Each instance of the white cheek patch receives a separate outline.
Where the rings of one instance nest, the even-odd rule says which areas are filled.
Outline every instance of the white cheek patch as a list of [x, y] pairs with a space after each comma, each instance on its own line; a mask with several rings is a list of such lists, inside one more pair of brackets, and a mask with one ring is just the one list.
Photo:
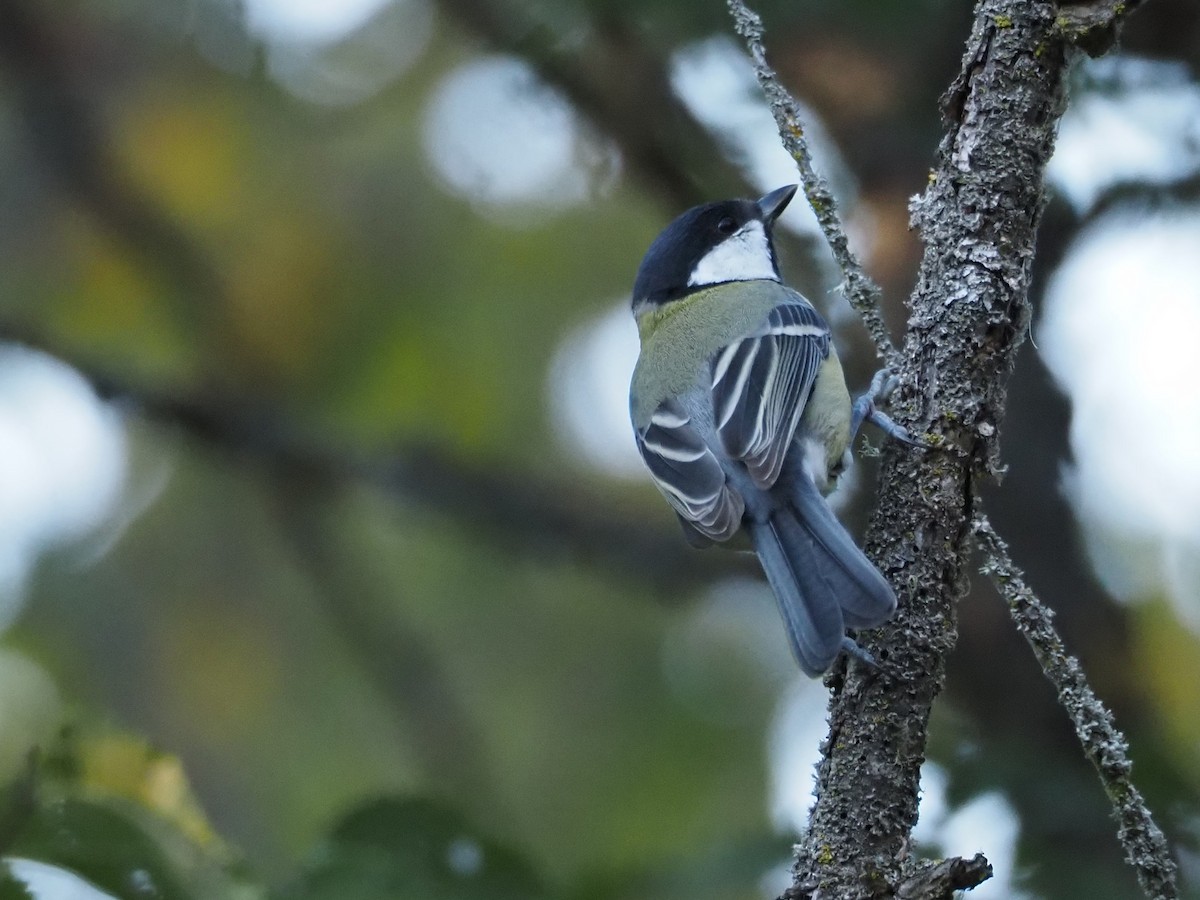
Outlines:
[[702, 257], [690, 275], [688, 286], [699, 286], [725, 282], [764, 279], [779, 280], [772, 261], [769, 245], [762, 221], [752, 220]]

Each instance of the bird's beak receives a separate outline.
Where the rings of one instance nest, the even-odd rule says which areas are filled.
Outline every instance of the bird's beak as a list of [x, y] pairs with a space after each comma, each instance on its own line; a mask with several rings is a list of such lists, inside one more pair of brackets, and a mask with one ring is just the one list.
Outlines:
[[767, 225], [771, 225], [785, 209], [798, 189], [798, 185], [792, 184], [777, 189], [767, 194], [757, 201], [763, 220]]

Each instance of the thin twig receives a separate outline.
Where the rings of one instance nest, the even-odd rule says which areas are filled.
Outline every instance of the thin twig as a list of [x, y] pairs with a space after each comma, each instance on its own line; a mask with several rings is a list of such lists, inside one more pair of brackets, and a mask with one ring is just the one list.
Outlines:
[[1127, 17], [1140, 6], [1142, 0], [1100, 0], [1085, 4], [1062, 5], [1055, 25], [1061, 35], [1093, 57], [1103, 56], [1117, 41]]
[[1134, 867], [1144, 894], [1153, 900], [1177, 898], [1176, 867], [1163, 834], [1130, 777], [1132, 764], [1127, 754], [1128, 743], [1116, 726], [1111, 713], [1093, 692], [1077, 659], [1069, 655], [1052, 622], [1054, 612], [1042, 603], [1024, 581], [1023, 572], [1012, 562], [1006, 545], [983, 514], [976, 515], [971, 527], [986, 558], [981, 570], [992, 578], [1007, 605], [1018, 629], [1029, 644], [1043, 670], [1056, 689], [1059, 701], [1070, 717], [1087, 758], [1091, 761], [1111, 802], [1128, 863]]
[[858, 312], [875, 346], [878, 356], [888, 365], [893, 364], [897, 352], [889, 334], [881, 312], [881, 289], [869, 276], [851, 249], [839, 216], [836, 200], [826, 180], [815, 170], [797, 100], [781, 85], [776, 73], [766, 61], [763, 24], [759, 15], [747, 7], [742, 0], [726, 0], [737, 32], [745, 41], [753, 62], [757, 77], [778, 127], [783, 146], [795, 160], [800, 173], [804, 192], [843, 276], [843, 291], [851, 306]]

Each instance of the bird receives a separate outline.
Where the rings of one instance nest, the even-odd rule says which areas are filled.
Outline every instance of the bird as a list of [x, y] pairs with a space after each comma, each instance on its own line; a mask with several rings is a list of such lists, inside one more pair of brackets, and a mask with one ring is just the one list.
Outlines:
[[909, 441], [907, 432], [876, 408], [883, 373], [860, 400], [852, 403], [828, 323], [804, 296], [781, 281], [773, 234], [774, 225], [797, 191], [793, 183], [757, 199], [724, 200], [693, 207], [675, 218], [651, 243], [637, 271], [631, 302], [641, 344], [630, 386], [630, 414], [637, 447], [653, 481], [677, 515], [689, 544], [754, 550], [776, 598], [795, 660], [804, 673], [815, 678], [829, 670], [841, 652], [875, 665], [845, 630], [874, 628], [890, 620], [898, 605], [894, 591], [837, 520], [825, 499], [848, 461], [852, 436], [867, 417], [895, 436]]

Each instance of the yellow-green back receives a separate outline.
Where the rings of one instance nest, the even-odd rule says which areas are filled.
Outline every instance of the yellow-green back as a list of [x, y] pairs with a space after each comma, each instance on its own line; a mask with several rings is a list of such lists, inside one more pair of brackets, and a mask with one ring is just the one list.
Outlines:
[[635, 427], [644, 427], [659, 404], [667, 397], [685, 392], [705, 374], [707, 362], [717, 350], [750, 332], [763, 321], [772, 308], [793, 296], [790, 290], [774, 280], [756, 280], [715, 285], [646, 312], [638, 318], [641, 352], [633, 375], [631, 389], [631, 414]]

